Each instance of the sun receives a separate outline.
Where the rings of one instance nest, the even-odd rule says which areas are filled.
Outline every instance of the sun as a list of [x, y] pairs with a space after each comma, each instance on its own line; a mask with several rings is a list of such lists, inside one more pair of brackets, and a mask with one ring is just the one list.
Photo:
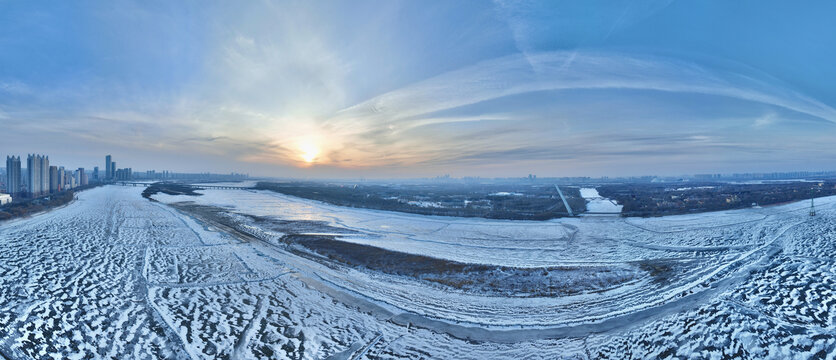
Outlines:
[[307, 163], [313, 163], [317, 158], [320, 153], [320, 149], [314, 143], [310, 142], [304, 142], [299, 145], [300, 157]]

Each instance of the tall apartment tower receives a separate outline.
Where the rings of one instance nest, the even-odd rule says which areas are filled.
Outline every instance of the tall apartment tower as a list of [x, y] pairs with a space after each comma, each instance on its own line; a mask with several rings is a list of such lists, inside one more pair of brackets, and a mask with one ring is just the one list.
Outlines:
[[80, 186], [84, 185], [88, 185], [89, 182], [88, 179], [86, 172], [84, 168], [78, 168], [78, 185]]
[[58, 166], [49, 166], [49, 193], [55, 193], [61, 191], [61, 180], [58, 173]]
[[112, 156], [110, 155], [106, 155], [105, 160], [105, 180], [109, 180], [113, 177], [112, 168]]
[[21, 190], [22, 181], [21, 176], [21, 166], [20, 157], [11, 156], [7, 156], [6, 164], [6, 168], [7, 176], [6, 183], [7, 191], [13, 198], [18, 196], [20, 194]]
[[35, 155], [29, 154], [27, 160], [28, 190], [32, 197], [36, 197], [48, 193], [49, 189], [49, 161], [47, 156]]
[[49, 180], [50, 182], [49, 173], [49, 158], [45, 155], [41, 157], [41, 164], [40, 162], [41, 169], [41, 194], [47, 194], [49, 191]]
[[64, 166], [60, 166], [57, 171], [60, 185], [59, 186], [61, 190], [66, 190], [68, 189], [67, 184], [65, 170]]
[[28, 153], [27, 158], [27, 192], [33, 197], [39, 195], [40, 187], [40, 157]]
[[93, 181], [98, 181], [99, 179], [99, 167], [97, 166], [95, 166], [93, 172]]

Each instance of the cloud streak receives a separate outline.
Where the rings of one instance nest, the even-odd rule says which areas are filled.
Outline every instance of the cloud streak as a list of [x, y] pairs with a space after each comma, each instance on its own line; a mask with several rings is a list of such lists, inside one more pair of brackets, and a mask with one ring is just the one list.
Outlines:
[[[713, 71], [695, 64], [678, 60], [647, 56], [597, 52], [581, 53], [573, 51], [546, 53], [526, 56], [516, 55], [483, 62], [474, 66], [447, 73], [395, 91], [387, 93], [341, 111], [333, 121], [349, 119], [380, 123], [391, 119], [400, 120], [510, 95], [536, 91], [582, 89], [628, 89], [699, 93], [737, 98], [778, 106], [836, 123], [836, 109], [775, 83], [738, 73]], [[527, 65], [529, 60], [535, 62], [541, 71], [535, 73]], [[570, 57], [575, 59], [570, 66], [563, 66]]]
[[[346, 4], [300, 2], [190, 3], [153, 4], [128, 2], [36, 9], [24, 3], [0, 4], [0, 41], [6, 51], [0, 53], [0, 123], [10, 139], [3, 144], [20, 153], [80, 146], [132, 156], [153, 151], [138, 168], [166, 162], [170, 165], [245, 170], [267, 174], [418, 174], [459, 173], [491, 169], [497, 176], [513, 172], [583, 172], [592, 167], [672, 168], [687, 159], [711, 163], [783, 158], [790, 164], [806, 157], [833, 158], [834, 150], [826, 145], [836, 125], [835, 93], [824, 86], [809, 86], [811, 76], [833, 67], [821, 37], [798, 31], [807, 41], [792, 47], [810, 68], [789, 65], [777, 67], [759, 54], [774, 52], [770, 42], [760, 41], [753, 58], [739, 38], [698, 32], [684, 42], [678, 38], [689, 30], [678, 23], [705, 29], [690, 10], [711, 14], [717, 5], [673, 3], [667, 0], [638, 3], [630, 1], [452, 3], [379, 2], [362, 0]], [[317, 148], [317, 164], [305, 165], [299, 152], [304, 148]], [[720, 51], [692, 50], [683, 44], [718, 44]], [[764, 60], [748, 67], [726, 59]], [[725, 24], [712, 17], [718, 28], [741, 30], [736, 24]], [[777, 79], [809, 79], [790, 85]], [[794, 18], [811, 17], [808, 10]]]
[[[451, 164], [457, 159], [490, 159], [492, 153], [501, 154], [505, 161], [530, 159], [531, 155], [547, 158], [567, 156], [585, 157], [591, 153], [574, 149], [570, 151], [538, 151], [532, 154], [514, 150], [523, 142], [544, 142], [536, 146], [545, 149], [547, 143], [561, 143], [569, 139], [558, 137], [544, 138], [537, 133], [549, 130], [536, 127], [559, 125], [558, 118], [551, 122], [532, 124], [524, 113], [526, 105], [521, 104], [502, 115], [480, 112], [477, 105], [503, 98], [541, 92], [590, 90], [607, 92], [615, 100], [625, 91], [647, 91], [676, 94], [686, 97], [696, 94], [733, 99], [755, 109], [766, 106], [831, 123], [836, 121], [835, 109], [755, 72], [746, 74], [714, 70], [691, 63], [663, 57], [617, 53], [566, 51], [510, 56], [491, 60], [440, 75], [394, 91], [386, 93], [340, 111], [320, 124], [335, 139], [334, 158], [338, 164], [340, 155], [356, 159], [368, 159], [373, 166]], [[440, 133], [430, 141], [415, 141], [416, 133], [409, 130], [425, 127], [436, 127], [461, 122], [476, 122], [497, 119], [528, 131], [525, 136], [510, 140], [502, 129], [488, 136], [491, 149], [483, 149], [486, 155], [458, 156], [443, 155], [460, 151], [462, 144], [471, 152], [480, 145], [477, 138], [446, 140], [446, 134]], [[600, 126], [620, 126], [607, 117], [609, 110], [602, 108], [588, 120], [600, 122]], [[660, 141], [657, 133], [644, 144], [658, 143], [657, 151], [670, 151], [680, 145]], [[772, 124], [758, 119], [755, 126], [762, 127]], [[456, 116], [445, 115], [457, 109], [466, 109]], [[662, 104], [656, 103], [635, 104], [651, 108]], [[456, 128], [463, 135], [469, 134], [472, 129]], [[533, 61], [536, 65], [536, 72], [528, 64]], [[680, 120], [670, 119], [670, 123], [675, 125]], [[512, 154], [520, 155], [517, 159], [511, 158]], [[539, 117], [550, 117], [547, 112]]]

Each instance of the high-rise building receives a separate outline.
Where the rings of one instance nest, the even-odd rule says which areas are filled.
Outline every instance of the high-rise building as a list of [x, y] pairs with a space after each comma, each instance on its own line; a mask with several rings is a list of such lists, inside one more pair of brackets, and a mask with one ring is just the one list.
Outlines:
[[28, 191], [33, 198], [45, 194], [49, 191], [49, 161], [47, 156], [35, 155], [30, 154], [27, 159]]
[[110, 155], [106, 155], [105, 168], [105, 180], [110, 180], [113, 176], [113, 175], [112, 168], [113, 170], [112, 161], [112, 156]]
[[66, 173], [67, 179], [67, 188], [70, 189], [77, 187], [77, 183], [75, 174], [71, 171], [67, 171]]
[[88, 185], [88, 180], [87, 175], [84, 168], [78, 168], [77, 172], [78, 174], [78, 180], [77, 182], [79, 186]]
[[60, 185], [61, 190], [65, 190], [69, 189], [67, 181], [67, 177], [66, 175], [65, 168], [62, 166], [58, 168], [58, 177]]
[[41, 194], [47, 194], [49, 191], [49, 160], [45, 155], [41, 157], [41, 170], [40, 175], [41, 173], [41, 181], [40, 179], [41, 187]]
[[111, 163], [111, 175], [110, 179], [112, 180], [116, 179], [116, 162], [114, 161], [112, 162]]
[[22, 181], [21, 176], [21, 166], [20, 157], [11, 156], [7, 156], [6, 165], [6, 184], [7, 192], [13, 197], [19, 196], [21, 192]]
[[36, 196], [39, 194], [40, 184], [39, 185], [40, 177], [40, 158], [28, 153], [27, 160], [27, 192], [32, 196]]
[[93, 172], [93, 181], [99, 181], [99, 167], [95, 166]]
[[116, 180], [123, 181], [132, 179], [132, 169], [130, 168], [126, 168], [124, 169], [120, 169], [116, 170]]
[[58, 173], [58, 166], [49, 166], [49, 193], [53, 193], [61, 191], [61, 180]]

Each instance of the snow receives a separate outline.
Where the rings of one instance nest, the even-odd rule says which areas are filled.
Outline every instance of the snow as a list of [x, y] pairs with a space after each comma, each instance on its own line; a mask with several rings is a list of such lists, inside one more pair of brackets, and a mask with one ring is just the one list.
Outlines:
[[522, 196], [525, 194], [513, 192], [515, 193], [509, 192], [495, 192], [488, 195], [495, 196]]
[[[81, 192], [78, 199], [65, 207], [25, 219], [0, 224], [0, 355], [13, 359], [42, 358], [324, 358], [339, 354], [343, 358], [685, 358], [825, 358], [836, 352], [836, 264], [836, 197], [816, 199], [818, 217], [807, 216], [809, 201], [765, 208], [654, 218], [576, 218], [540, 222], [438, 217], [339, 207], [263, 191], [205, 190], [200, 197], [155, 195], [156, 204], [140, 197], [141, 188], [110, 186]], [[320, 221], [342, 231], [331, 232], [338, 240], [372, 245], [392, 250], [470, 263], [531, 268], [563, 266], [582, 269], [561, 280], [568, 284], [588, 276], [603, 276], [607, 271], [631, 275], [633, 280], [608, 284], [602, 290], [562, 296], [516, 297], [457, 291], [411, 278], [321, 262], [298, 256], [273, 243], [236, 237], [167, 205], [184, 201], [221, 207], [244, 226], [267, 239], [275, 235], [243, 214], [290, 220]], [[581, 189], [585, 198], [600, 197], [594, 189]]]
[[587, 200], [586, 209], [588, 212], [599, 213], [610, 213], [617, 214], [622, 212], [623, 205], [619, 205], [613, 200], [601, 196], [598, 192], [596, 188], [581, 188], [580, 191], [582, 197]]
[[673, 189], [665, 189], [665, 191], [685, 191], [697, 189], [713, 189], [716, 187], [714, 186], [699, 186], [695, 187], [681, 187]]
[[416, 201], [412, 200], [406, 202], [410, 205], [426, 208], [442, 208], [445, 206], [444, 205], [438, 202], [422, 201]]

